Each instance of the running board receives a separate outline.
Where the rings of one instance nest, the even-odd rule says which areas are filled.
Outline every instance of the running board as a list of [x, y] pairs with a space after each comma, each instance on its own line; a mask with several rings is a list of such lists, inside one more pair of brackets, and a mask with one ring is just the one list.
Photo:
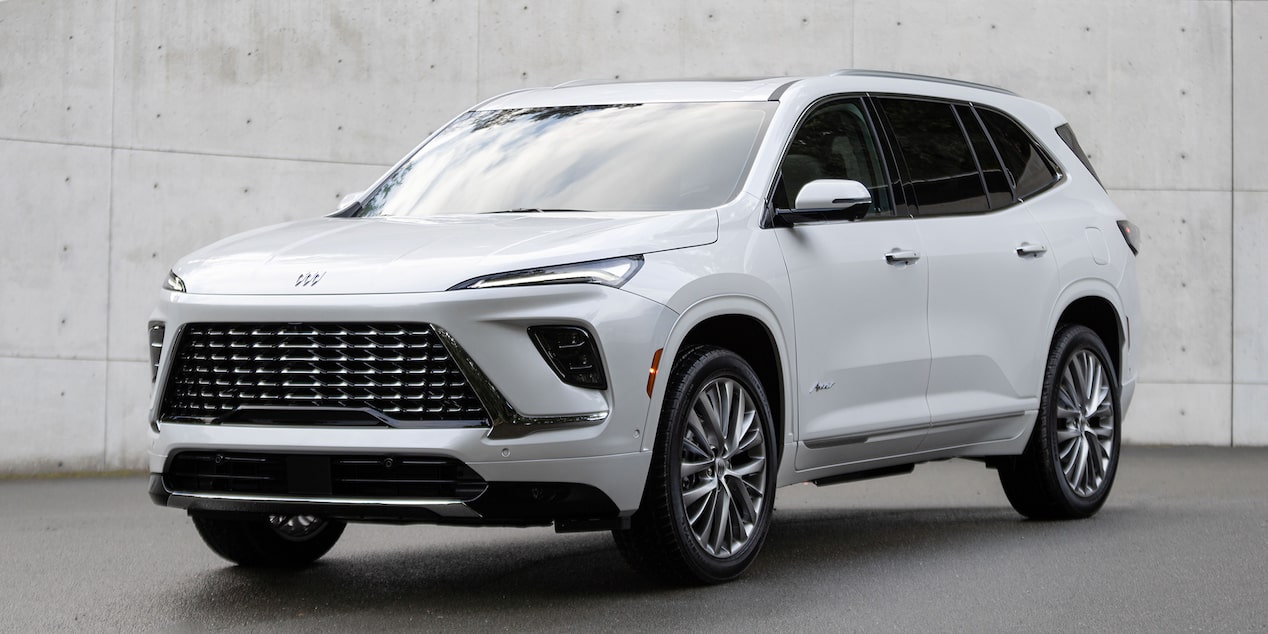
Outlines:
[[908, 474], [914, 471], [915, 464], [913, 463], [850, 473], [811, 480], [817, 486], [825, 486], [891, 476]]

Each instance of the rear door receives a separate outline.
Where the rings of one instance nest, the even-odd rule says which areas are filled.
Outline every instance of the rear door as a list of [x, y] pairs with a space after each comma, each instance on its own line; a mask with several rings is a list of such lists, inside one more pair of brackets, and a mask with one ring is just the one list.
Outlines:
[[804, 223], [774, 229], [788, 267], [792, 291], [797, 351], [797, 383], [800, 441], [795, 463], [798, 469], [822, 467], [911, 452], [919, 445], [930, 419], [925, 396], [929, 366], [927, 323], [928, 269], [915, 223], [895, 197], [878, 139], [871, 124], [866, 104], [860, 98], [842, 98], [814, 105], [795, 133], [781, 165], [781, 173], [771, 197], [774, 208], [788, 208], [802, 186], [815, 179], [847, 179], [862, 182], [872, 194], [873, 204], [864, 219]]
[[987, 128], [973, 106], [938, 101], [895, 98], [877, 98], [897, 147], [917, 210], [917, 224], [929, 272], [928, 314], [931, 357], [928, 392], [931, 426], [921, 450], [968, 445], [1015, 437], [1033, 421], [1048, 344], [1046, 326], [1058, 286], [1056, 259], [1048, 254], [1047, 237], [1017, 193], [1035, 194], [1057, 178], [1042, 155], [1029, 153], [1028, 139], [1023, 135], [1024, 150], [1013, 140], [1001, 149], [987, 130], [1004, 115], [987, 111]]

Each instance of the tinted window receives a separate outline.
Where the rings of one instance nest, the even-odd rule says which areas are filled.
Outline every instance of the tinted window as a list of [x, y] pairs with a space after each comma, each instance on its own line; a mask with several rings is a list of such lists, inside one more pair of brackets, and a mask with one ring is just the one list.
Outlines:
[[1002, 114], [989, 110], [979, 108], [977, 111], [992, 138], [1012, 182], [1017, 198], [1025, 198], [1045, 188], [1057, 179], [1057, 172], [1031, 138], [1018, 124]]
[[602, 211], [651, 211], [706, 208], [723, 204], [735, 196], [750, 165], [760, 136], [776, 104], [772, 102], [742, 102], [734, 103], [656, 103], [479, 110], [466, 113], [440, 132], [382, 183], [368, 198], [358, 215], [423, 216], [478, 213], [522, 209]]
[[859, 100], [849, 100], [827, 104], [816, 109], [799, 127], [781, 165], [781, 179], [774, 193], [774, 204], [781, 208], [790, 208], [801, 188], [810, 181], [820, 179], [841, 179], [858, 181], [868, 188], [873, 201], [867, 215], [892, 215], [894, 206], [874, 137]]
[[958, 104], [956, 110], [978, 161], [987, 190], [989, 202], [992, 209], [999, 209], [1011, 203], [1013, 199], [1011, 187], [996, 152], [971, 108]]
[[987, 211], [989, 207], [980, 175], [968, 142], [950, 104], [934, 102], [897, 99], [882, 99], [882, 104], [905, 163], [919, 211], [923, 214], [966, 213]]

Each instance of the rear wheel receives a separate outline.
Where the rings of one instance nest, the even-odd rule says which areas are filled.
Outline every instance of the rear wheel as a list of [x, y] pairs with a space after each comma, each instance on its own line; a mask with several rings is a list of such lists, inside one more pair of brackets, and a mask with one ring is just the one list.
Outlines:
[[1069, 325], [1060, 329], [1053, 342], [1045, 375], [1038, 419], [1024, 454], [999, 466], [999, 477], [1009, 501], [1018, 512], [1033, 519], [1070, 519], [1087, 517], [1097, 512], [1105, 502], [1114, 480], [1119, 456], [1120, 437], [1119, 384], [1106, 348], [1095, 332], [1081, 325]]
[[655, 444], [653, 461], [640, 510], [633, 516], [630, 529], [614, 531], [615, 542], [625, 559], [638, 571], [663, 581], [720, 583], [741, 575], [755, 558], [765, 538], [772, 514], [777, 458], [773, 424], [767, 399], [754, 372], [741, 357], [724, 349], [704, 346], [691, 349], [680, 357], [671, 376]]
[[194, 513], [192, 518], [196, 528], [207, 545], [220, 556], [239, 565], [251, 567], [302, 567], [318, 559], [331, 549], [340, 537], [346, 526], [345, 522], [308, 515], [252, 515], [240, 517], [221, 515], [209, 515]]

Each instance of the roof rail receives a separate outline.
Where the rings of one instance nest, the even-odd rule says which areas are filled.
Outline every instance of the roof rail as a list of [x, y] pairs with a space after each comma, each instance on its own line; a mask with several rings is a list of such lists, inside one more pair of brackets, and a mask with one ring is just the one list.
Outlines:
[[961, 80], [925, 75], [899, 72], [864, 69], [841, 69], [828, 74], [832, 76], [848, 76], [889, 78], [933, 82], [985, 90], [1015, 96], [1019, 96], [1015, 92], [1002, 88], [985, 84]]
[[621, 80], [613, 79], [578, 79], [563, 82], [553, 86], [554, 89], [578, 86], [597, 85], [616, 83], [621, 83]]

